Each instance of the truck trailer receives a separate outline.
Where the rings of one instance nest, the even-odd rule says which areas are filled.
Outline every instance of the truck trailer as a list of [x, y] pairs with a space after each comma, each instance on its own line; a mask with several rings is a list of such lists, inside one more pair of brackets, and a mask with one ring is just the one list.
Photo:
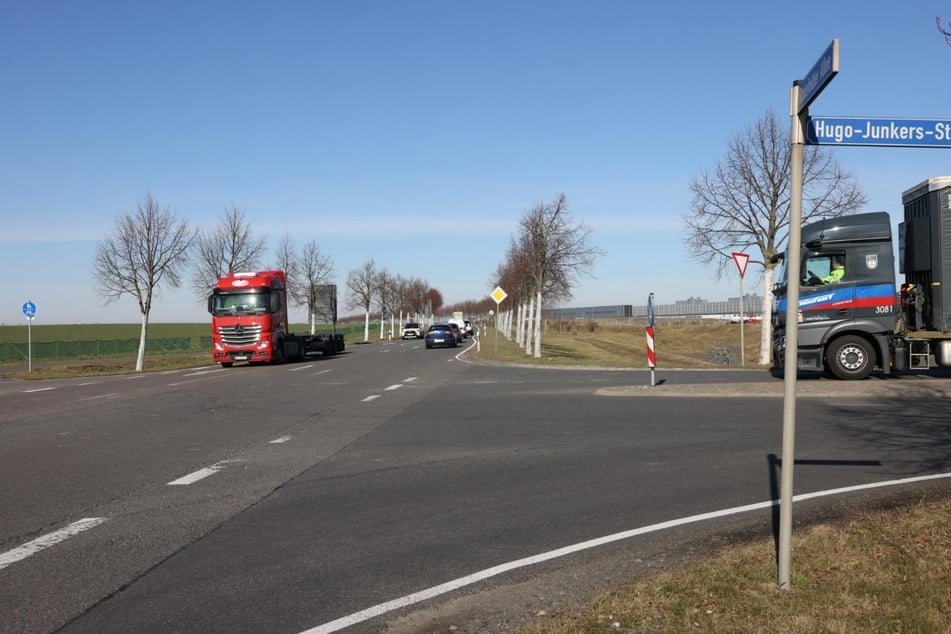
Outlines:
[[[785, 265], [773, 290], [773, 370], [783, 369], [786, 355], [786, 291], [788, 283], [799, 283], [797, 368], [818, 371], [842, 380], [865, 379], [877, 366], [885, 375], [896, 371], [951, 367], [951, 176], [931, 178], [903, 192], [904, 219], [898, 226], [898, 247], [896, 252], [890, 215], [883, 211], [824, 219], [802, 227], [800, 272], [790, 272]], [[896, 289], [896, 259], [904, 282]]]
[[289, 332], [286, 284], [286, 274], [280, 270], [267, 271], [230, 273], [217, 281], [207, 301], [212, 320], [212, 349], [213, 361], [227, 368], [239, 361], [253, 363], [279, 362], [304, 359], [307, 355], [319, 352], [329, 356], [345, 350], [344, 335], [296, 335]]

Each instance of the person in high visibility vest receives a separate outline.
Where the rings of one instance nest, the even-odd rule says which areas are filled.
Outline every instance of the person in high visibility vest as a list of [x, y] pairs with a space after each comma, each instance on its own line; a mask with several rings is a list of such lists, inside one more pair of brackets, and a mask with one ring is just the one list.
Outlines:
[[834, 257], [831, 263], [831, 269], [829, 274], [821, 279], [822, 283], [827, 284], [839, 282], [844, 277], [845, 271], [845, 267], [841, 257]]

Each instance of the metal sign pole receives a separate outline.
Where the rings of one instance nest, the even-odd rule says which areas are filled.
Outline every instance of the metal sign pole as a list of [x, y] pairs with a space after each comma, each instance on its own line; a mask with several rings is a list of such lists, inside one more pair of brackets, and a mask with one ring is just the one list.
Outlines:
[[[803, 171], [803, 125], [806, 115], [801, 116], [793, 107], [791, 143], [790, 215], [788, 241], [786, 305], [785, 324], [783, 435], [781, 478], [778, 572], [780, 589], [791, 590], [791, 553], [793, 481], [795, 456], [796, 388], [798, 362], [798, 323], [799, 285], [801, 261], [801, 226]], [[799, 86], [798, 80], [792, 87], [792, 104], [798, 104]]]

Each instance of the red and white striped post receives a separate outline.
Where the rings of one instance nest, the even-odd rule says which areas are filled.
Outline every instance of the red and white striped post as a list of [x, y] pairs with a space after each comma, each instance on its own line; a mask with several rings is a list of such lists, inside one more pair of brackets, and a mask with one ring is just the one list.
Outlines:
[[649, 294], [647, 309], [647, 325], [646, 329], [647, 347], [647, 359], [650, 370], [650, 385], [655, 386], [655, 373], [656, 361], [654, 343], [654, 335], [653, 326], [654, 322], [653, 305], [653, 293]]

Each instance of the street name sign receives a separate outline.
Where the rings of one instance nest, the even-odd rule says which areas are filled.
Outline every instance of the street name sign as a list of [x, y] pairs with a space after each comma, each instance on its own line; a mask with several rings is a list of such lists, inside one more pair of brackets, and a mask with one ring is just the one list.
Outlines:
[[951, 120], [835, 117], [809, 117], [807, 122], [806, 145], [871, 146], [912, 147], [951, 147]]
[[797, 113], [802, 114], [839, 71], [839, 41], [836, 37], [822, 54], [819, 59], [800, 82], [799, 100]]

